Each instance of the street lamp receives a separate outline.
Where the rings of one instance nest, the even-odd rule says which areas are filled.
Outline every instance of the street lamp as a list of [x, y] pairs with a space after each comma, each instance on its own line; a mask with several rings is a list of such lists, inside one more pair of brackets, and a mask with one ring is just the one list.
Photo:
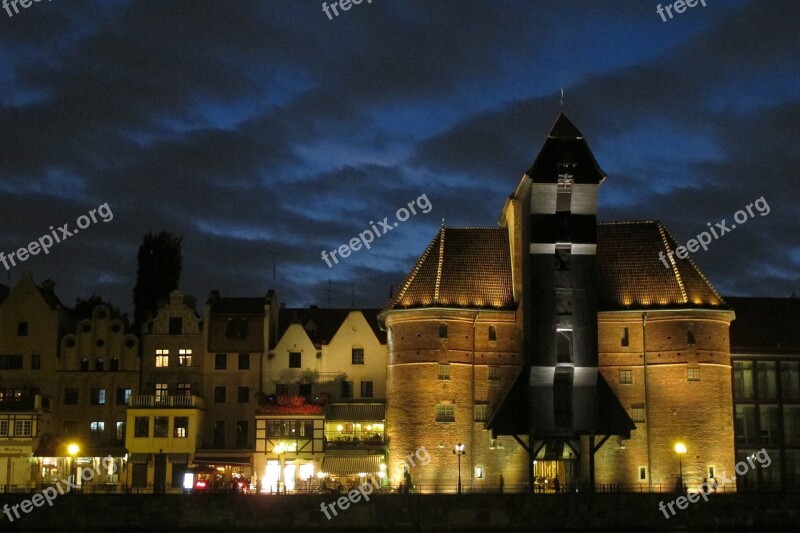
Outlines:
[[684, 486], [682, 472], [682, 455], [686, 453], [687, 449], [684, 443], [679, 442], [675, 444], [674, 450], [678, 454], [679, 458], [679, 483], [680, 491], [682, 492]]
[[461, 458], [465, 453], [465, 445], [461, 443], [454, 445], [453, 454], [457, 455], [458, 459], [458, 478], [457, 493], [460, 494], [462, 493], [461, 468]]
[[67, 450], [72, 459], [70, 470], [71, 474], [74, 475], [73, 482], [73, 486], [77, 485], [77, 476], [76, 461], [76, 457], [80, 450], [79, 446], [75, 443], [68, 444]]

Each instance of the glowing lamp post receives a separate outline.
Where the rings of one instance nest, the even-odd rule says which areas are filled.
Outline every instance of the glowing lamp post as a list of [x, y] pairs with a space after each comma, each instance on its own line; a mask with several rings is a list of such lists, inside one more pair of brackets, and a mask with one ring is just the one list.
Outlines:
[[687, 449], [684, 443], [679, 442], [675, 444], [674, 450], [678, 454], [679, 460], [679, 481], [680, 491], [682, 492], [684, 486], [682, 472], [682, 455], [686, 453]]
[[70, 443], [67, 448], [68, 453], [71, 457], [71, 461], [70, 472], [73, 476], [73, 484], [77, 486], [77, 480], [76, 457], [80, 450], [79, 446], [75, 443]]
[[465, 453], [465, 444], [459, 443], [454, 446], [453, 454], [457, 455], [458, 459], [458, 476], [457, 493], [460, 494], [462, 493], [461, 466], [461, 458]]

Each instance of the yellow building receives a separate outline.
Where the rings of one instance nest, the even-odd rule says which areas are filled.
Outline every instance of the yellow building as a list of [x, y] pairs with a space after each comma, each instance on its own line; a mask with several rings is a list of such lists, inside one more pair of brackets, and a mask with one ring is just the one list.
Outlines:
[[139, 490], [151, 491], [158, 493], [183, 490], [184, 474], [192, 463], [201, 442], [201, 435], [204, 419], [204, 401], [196, 396], [170, 396], [140, 395], [133, 397], [127, 410], [126, 429], [126, 440], [129, 467], [126, 471], [126, 486]]

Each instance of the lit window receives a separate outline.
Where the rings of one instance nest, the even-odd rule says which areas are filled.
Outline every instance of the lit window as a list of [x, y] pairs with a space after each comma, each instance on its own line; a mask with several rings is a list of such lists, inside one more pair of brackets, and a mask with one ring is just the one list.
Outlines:
[[183, 367], [192, 366], [192, 349], [179, 349], [179, 358], [178, 365]]
[[487, 404], [477, 404], [474, 406], [475, 412], [475, 422], [485, 422], [487, 415]]
[[620, 370], [620, 383], [623, 384], [632, 384], [632, 370]]
[[489, 369], [488, 379], [491, 381], [500, 380], [501, 378], [501, 370], [499, 366], [490, 366]]
[[104, 405], [106, 402], [106, 393], [105, 389], [95, 388], [97, 389], [91, 389], [91, 405]]
[[700, 381], [700, 369], [698, 368], [688, 368], [687, 371], [687, 377], [688, 381]]
[[168, 394], [168, 384], [164, 383], [155, 383], [155, 389], [156, 401], [157, 403], [161, 402], [166, 401]]
[[123, 441], [125, 437], [125, 422], [121, 421], [117, 421], [116, 424], [116, 440], [121, 441]]
[[450, 380], [450, 364], [438, 364], [438, 380]]
[[455, 422], [454, 404], [436, 404], [436, 422]]
[[189, 417], [174, 417], [174, 438], [188, 438], [188, 433]]
[[117, 405], [128, 405], [132, 394], [132, 389], [118, 388], [117, 391], [117, 396], [116, 401]]
[[475, 469], [475, 475], [476, 479], [483, 479], [484, 473], [483, 467], [481, 466], [476, 466]]
[[157, 349], [156, 351], [155, 366], [158, 368], [169, 367], [169, 350]]
[[557, 363], [573, 363], [573, 338], [571, 329], [559, 329], [557, 332]]
[[105, 428], [105, 425], [103, 421], [94, 421], [90, 423], [90, 431], [93, 433], [103, 433]]
[[364, 365], [364, 348], [352, 348], [352, 364], [357, 365]]

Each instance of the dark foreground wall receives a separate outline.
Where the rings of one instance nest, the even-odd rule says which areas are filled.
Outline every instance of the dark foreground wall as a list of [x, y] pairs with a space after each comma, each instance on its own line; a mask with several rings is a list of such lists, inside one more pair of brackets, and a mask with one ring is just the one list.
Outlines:
[[[781, 529], [794, 530], [800, 522], [800, 494], [777, 494], [715, 495], [706, 504], [702, 499], [667, 520], [659, 509], [659, 501], [671, 501], [675, 495], [622, 494], [538, 495], [515, 494], [415, 495], [383, 495], [353, 504], [328, 521], [320, 510], [320, 503], [334, 501], [332, 496], [154, 495], [63, 495], [53, 500], [53, 506], [37, 508], [10, 523], [4, 513], [0, 515], [0, 531], [88, 531], [150, 531], [173, 530], [204, 531], [266, 531], [285, 532], [327, 529], [346, 531], [458, 531], [605, 530], [621, 531], [672, 530], [724, 531], [748, 529], [770, 531]], [[0, 495], [0, 506], [17, 504], [31, 495]]]

